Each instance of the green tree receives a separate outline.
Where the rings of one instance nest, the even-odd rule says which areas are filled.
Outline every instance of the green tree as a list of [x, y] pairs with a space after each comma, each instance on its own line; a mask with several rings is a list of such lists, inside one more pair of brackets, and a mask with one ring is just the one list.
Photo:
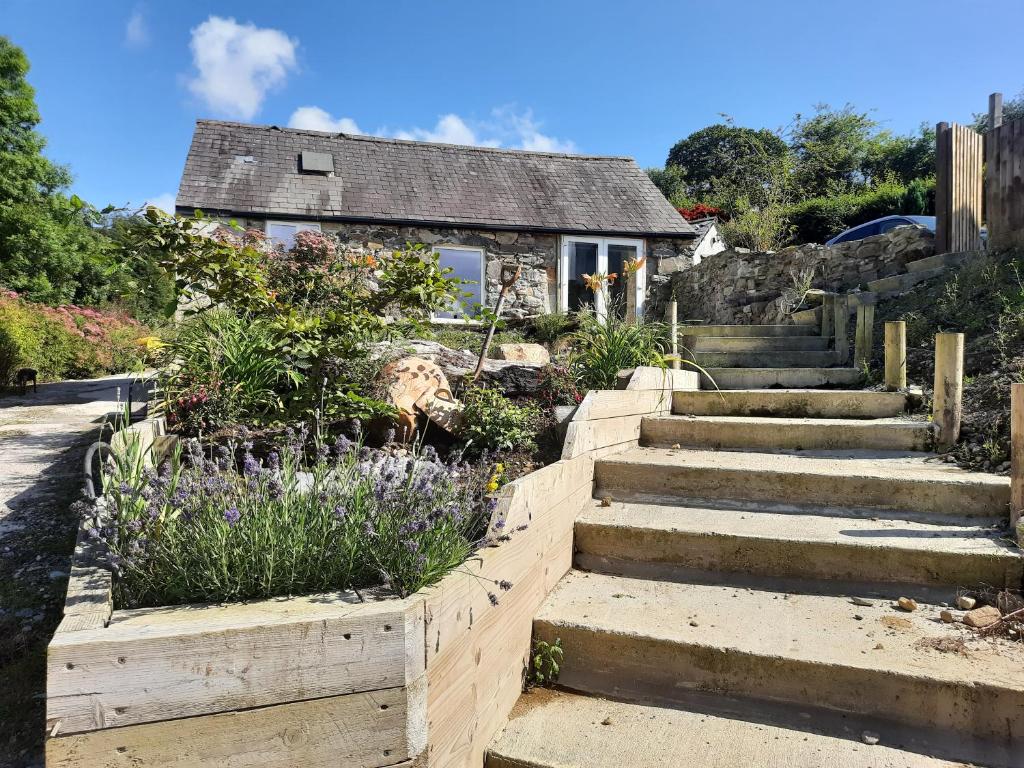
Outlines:
[[679, 166], [669, 165], [664, 168], [648, 168], [646, 172], [665, 197], [677, 208], [688, 207], [695, 202], [689, 195], [684, 173]]
[[773, 132], [766, 129], [755, 130], [728, 124], [716, 124], [695, 132], [675, 144], [668, 154], [666, 168], [677, 167], [682, 171], [687, 195], [695, 201], [713, 203], [731, 210], [735, 201], [744, 196], [754, 206], [763, 204], [765, 181], [772, 176], [778, 163], [784, 159], [788, 151], [785, 141]]
[[33, 89], [26, 80], [29, 64], [22, 50], [5, 37], [0, 37], [0, 284], [19, 292], [31, 300], [54, 304], [67, 303], [97, 304], [109, 299], [112, 280], [121, 267], [114, 257], [112, 243], [97, 229], [102, 215], [75, 196], [65, 194], [71, 178], [67, 169], [50, 161], [42, 153], [46, 142], [36, 129], [40, 120]]

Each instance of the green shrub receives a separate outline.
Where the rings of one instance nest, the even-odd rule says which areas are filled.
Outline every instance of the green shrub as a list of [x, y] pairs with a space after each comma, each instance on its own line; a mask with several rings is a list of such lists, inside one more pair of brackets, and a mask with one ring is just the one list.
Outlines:
[[593, 312], [578, 313], [579, 329], [571, 335], [572, 345], [569, 360], [569, 368], [582, 390], [597, 389], [616, 389], [618, 371], [639, 366], [655, 366], [664, 368], [666, 364], [664, 354], [668, 346], [668, 335], [664, 324], [647, 321], [626, 321], [618, 318], [616, 312], [610, 312], [606, 322], [601, 322]]
[[533, 403], [518, 404], [508, 398], [498, 389], [471, 386], [463, 395], [463, 408], [460, 435], [468, 442], [468, 452], [476, 454], [486, 451], [521, 449], [532, 451], [536, 449], [536, 437], [541, 418], [540, 408]]
[[[900, 184], [886, 182], [862, 193], [853, 193], [809, 199], [788, 208], [787, 216], [794, 230], [794, 238], [797, 243], [814, 242], [823, 243], [846, 229], [883, 216], [908, 212], [904, 210], [908, 189]], [[922, 191], [919, 186], [915, 191], [915, 195]], [[912, 204], [917, 206], [919, 201]]]
[[19, 368], [28, 367], [36, 369], [40, 380], [49, 381], [70, 378], [85, 378], [137, 370], [143, 364], [144, 352], [138, 341], [149, 332], [141, 325], [120, 312], [71, 306], [53, 307], [26, 301], [12, 292], [0, 294], [0, 385], [9, 383]]
[[539, 342], [551, 344], [574, 329], [576, 325], [574, 318], [563, 312], [557, 312], [537, 316], [530, 321], [530, 328], [533, 336]]
[[178, 333], [161, 351], [164, 372], [162, 379], [170, 421], [184, 431], [192, 433], [234, 424], [251, 425], [283, 415], [282, 393], [299, 382], [301, 378], [289, 365], [279, 348], [277, 335], [266, 321], [244, 319], [226, 310], [213, 310], [195, 317], [181, 326]]

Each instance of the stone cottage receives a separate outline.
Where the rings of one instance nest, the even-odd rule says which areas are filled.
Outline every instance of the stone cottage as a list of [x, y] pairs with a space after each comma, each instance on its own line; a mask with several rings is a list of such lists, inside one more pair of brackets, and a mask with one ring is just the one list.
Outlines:
[[[521, 264], [524, 272], [506, 299], [507, 315], [522, 317], [601, 303], [584, 285], [580, 275], [598, 272], [620, 272], [625, 260], [647, 257], [635, 285], [638, 314], [642, 313], [649, 277], [691, 265], [695, 230], [670, 204], [632, 159], [449, 145], [203, 120], [197, 122], [176, 200], [176, 213], [189, 214], [199, 209], [209, 216], [234, 219], [244, 226], [263, 229], [270, 238], [288, 248], [299, 230], [332, 232], [346, 244], [394, 249], [408, 242], [428, 244], [438, 252], [442, 264], [470, 283], [464, 289], [473, 295], [436, 320], [462, 321], [474, 303], [493, 305], [503, 264]], [[621, 296], [623, 285], [618, 280], [612, 290]]]

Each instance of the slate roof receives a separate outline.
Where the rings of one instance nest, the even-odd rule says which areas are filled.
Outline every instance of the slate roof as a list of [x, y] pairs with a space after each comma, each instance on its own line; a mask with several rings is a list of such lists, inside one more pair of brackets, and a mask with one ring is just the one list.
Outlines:
[[[456, 225], [498, 229], [684, 237], [692, 237], [694, 231], [632, 159], [507, 150], [409, 141], [202, 120], [198, 120], [176, 200], [179, 210], [201, 209], [210, 213], [322, 220], [373, 221], [427, 225]], [[326, 176], [299, 172], [301, 152], [327, 152], [333, 157], [334, 173]]]

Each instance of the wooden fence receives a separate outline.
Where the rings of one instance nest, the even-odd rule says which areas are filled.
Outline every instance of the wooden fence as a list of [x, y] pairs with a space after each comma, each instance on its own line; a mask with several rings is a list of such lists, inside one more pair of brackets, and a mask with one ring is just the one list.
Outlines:
[[936, 253], [976, 250], [980, 247], [980, 230], [982, 218], [982, 191], [983, 136], [971, 128], [942, 122], [936, 126]]
[[1002, 94], [991, 94], [989, 105], [989, 130], [986, 137], [986, 147], [987, 161], [985, 183], [989, 247], [994, 248], [1024, 247], [1024, 118], [1004, 123], [1002, 119]]

